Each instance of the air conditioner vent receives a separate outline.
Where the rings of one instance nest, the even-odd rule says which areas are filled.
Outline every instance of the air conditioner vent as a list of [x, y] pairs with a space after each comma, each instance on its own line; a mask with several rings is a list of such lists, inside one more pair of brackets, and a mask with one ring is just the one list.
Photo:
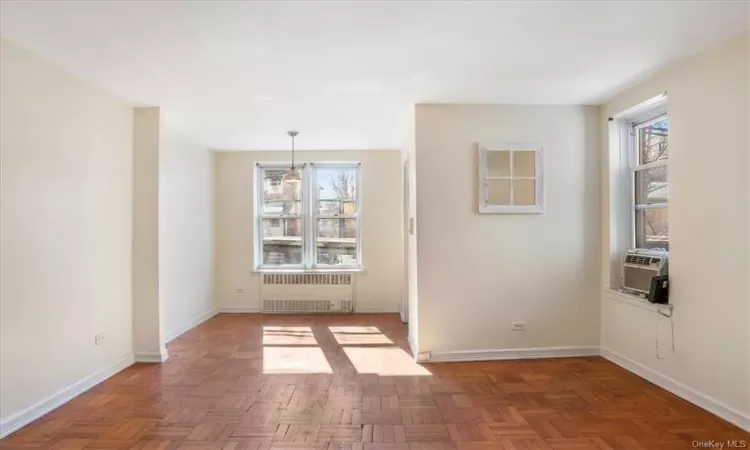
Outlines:
[[628, 264], [647, 266], [655, 264], [660, 264], [663, 258], [643, 256], [638, 255], [628, 254], [625, 259], [625, 263]]

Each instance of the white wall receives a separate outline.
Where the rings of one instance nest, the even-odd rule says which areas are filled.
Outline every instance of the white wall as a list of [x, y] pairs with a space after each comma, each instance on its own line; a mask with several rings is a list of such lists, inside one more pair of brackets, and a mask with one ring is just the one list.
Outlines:
[[[133, 111], [131, 106], [62, 71], [5, 40], [0, 39], [0, 252], [0, 422], [3, 431], [13, 424], [18, 414], [69, 385], [89, 375], [132, 357], [131, 308], [132, 152]], [[104, 334], [101, 346], [95, 346], [95, 334]]]
[[[360, 161], [362, 165], [362, 257], [366, 273], [356, 274], [356, 312], [398, 312], [400, 308], [403, 272], [402, 205], [402, 165], [400, 151], [375, 150], [371, 151], [304, 151], [298, 153], [298, 160], [315, 161]], [[254, 231], [253, 208], [254, 165], [256, 161], [287, 161], [290, 157], [289, 152], [214, 152], [215, 262], [215, 297], [220, 311], [257, 311], [259, 307], [259, 275], [251, 273], [254, 266]]]
[[[599, 329], [599, 293], [598, 254], [599, 244], [598, 151], [598, 111], [596, 107], [416, 105], [416, 124], [417, 230], [419, 301], [419, 351], [443, 352], [598, 345]], [[504, 141], [527, 141], [543, 143], [546, 193], [544, 215], [477, 214], [477, 142], [500, 142]], [[512, 321], [526, 321], [526, 332], [511, 332]]]
[[[748, 34], [721, 46], [707, 51], [659, 74], [613, 99], [601, 108], [601, 129], [606, 130], [606, 118], [665, 91], [668, 95], [668, 114], [670, 119], [669, 192], [670, 261], [671, 301], [674, 305], [675, 353], [660, 361], [655, 354], [656, 313], [617, 300], [606, 294], [602, 300], [602, 346], [728, 407], [750, 424], [750, 354], [748, 329], [750, 304], [748, 250], [750, 224], [748, 220], [749, 187], [748, 182]], [[602, 138], [602, 185], [606, 189], [602, 211], [602, 262], [603, 286], [617, 285], [617, 280], [610, 279], [609, 253], [617, 225], [609, 220], [617, 214], [608, 199], [610, 180], [610, 149], [605, 134]], [[663, 320], [659, 336], [663, 353], [670, 347], [669, 328]]]
[[213, 259], [213, 160], [211, 152], [201, 145], [162, 125], [159, 155], [159, 295], [163, 306], [165, 337], [166, 342], [185, 331], [214, 312], [212, 285]]

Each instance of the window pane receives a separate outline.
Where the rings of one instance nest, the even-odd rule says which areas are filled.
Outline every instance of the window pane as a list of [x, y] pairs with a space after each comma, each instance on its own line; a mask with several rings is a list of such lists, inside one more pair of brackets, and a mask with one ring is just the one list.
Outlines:
[[278, 214], [295, 215], [299, 213], [301, 207], [302, 191], [302, 183], [298, 182], [285, 182], [282, 177], [286, 169], [264, 169], [263, 192], [263, 214]]
[[636, 246], [639, 248], [661, 248], [669, 250], [668, 221], [668, 208], [660, 208], [656, 209], [636, 210]]
[[263, 264], [269, 265], [302, 264], [302, 219], [262, 219], [262, 225], [263, 247]]
[[535, 163], [536, 153], [533, 151], [514, 151], [513, 156], [513, 177], [535, 177]]
[[663, 166], [635, 172], [636, 197], [635, 202], [639, 205], [661, 203], [666, 203], [668, 198], [667, 167]]
[[358, 169], [354, 168], [319, 168], [315, 170], [315, 183], [318, 189], [318, 200], [319, 198], [318, 211], [319, 214], [356, 214], [357, 182]]
[[340, 200], [320, 200], [319, 203], [318, 213], [321, 215], [355, 215], [357, 212], [357, 204], [355, 199], [342, 199]]
[[486, 156], [487, 176], [504, 177], [510, 176], [510, 151], [486, 151]]
[[669, 119], [665, 118], [648, 126], [644, 127], [638, 129], [639, 165], [641, 165], [660, 160], [666, 160], [668, 157], [668, 141]]
[[535, 189], [535, 180], [531, 179], [523, 179], [519, 180], [513, 180], [513, 204], [523, 206], [532, 205], [532, 206], [536, 204]]
[[316, 244], [317, 246], [317, 264], [343, 265], [353, 265], [357, 263], [356, 256], [357, 219], [318, 219]]
[[510, 205], [510, 180], [497, 180], [491, 179], [487, 181], [487, 203], [490, 205]]

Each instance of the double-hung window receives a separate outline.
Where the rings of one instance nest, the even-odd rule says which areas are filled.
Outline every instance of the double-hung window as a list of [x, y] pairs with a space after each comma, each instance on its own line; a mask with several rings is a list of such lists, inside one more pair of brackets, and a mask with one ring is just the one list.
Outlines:
[[632, 122], [631, 141], [631, 160], [633, 208], [632, 223], [636, 248], [659, 248], [669, 250], [668, 215], [668, 147], [669, 117], [663, 113], [643, 120]]
[[336, 270], [361, 268], [361, 247], [360, 230], [361, 226], [360, 163], [306, 163], [300, 165], [301, 179], [295, 180], [285, 176], [289, 169], [289, 164], [275, 164], [257, 163], [256, 168], [256, 194], [255, 203], [256, 227], [255, 252], [256, 268], [260, 270]]

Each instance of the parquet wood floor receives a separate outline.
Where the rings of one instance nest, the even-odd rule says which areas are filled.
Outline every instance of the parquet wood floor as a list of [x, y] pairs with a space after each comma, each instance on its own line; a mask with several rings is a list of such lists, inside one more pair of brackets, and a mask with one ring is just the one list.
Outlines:
[[745, 432], [598, 357], [561, 359], [415, 365], [407, 354], [406, 329], [395, 315], [284, 316], [220, 314], [168, 344], [170, 359], [163, 365], [136, 364], [0, 442], [1, 449], [276, 450], [465, 450], [528, 449], [692, 449], [691, 441], [749, 440]]

